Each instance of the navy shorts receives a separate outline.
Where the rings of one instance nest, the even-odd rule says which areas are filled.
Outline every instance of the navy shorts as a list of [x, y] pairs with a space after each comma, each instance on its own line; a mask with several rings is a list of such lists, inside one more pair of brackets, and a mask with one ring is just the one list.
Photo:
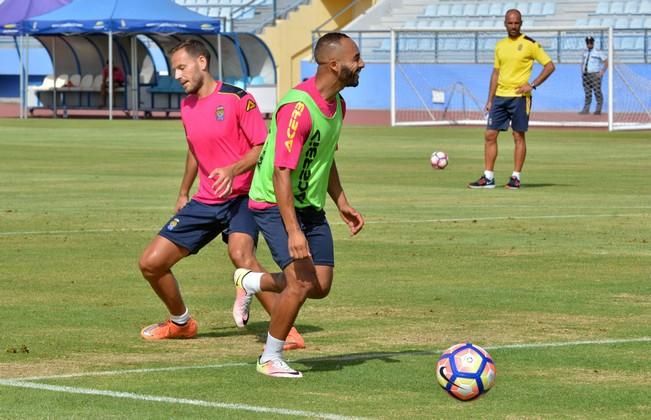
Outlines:
[[[326, 218], [325, 211], [312, 208], [296, 209], [297, 220], [308, 242], [310, 252], [315, 265], [334, 266], [334, 248], [331, 230]], [[288, 248], [288, 236], [278, 207], [275, 206], [264, 210], [252, 210], [256, 222], [266, 241], [274, 260], [282, 270], [293, 261]]]
[[489, 114], [487, 128], [491, 130], [504, 131], [508, 130], [509, 122], [513, 131], [522, 132], [528, 131], [529, 117], [531, 106], [531, 96], [509, 97], [502, 97], [496, 96], [493, 101]]
[[195, 254], [218, 235], [223, 232], [240, 232], [250, 235], [257, 244], [258, 229], [251, 211], [248, 207], [248, 196], [240, 196], [222, 204], [211, 205], [205, 204], [192, 200], [170, 219], [160, 231], [159, 235], [188, 250], [191, 254]]

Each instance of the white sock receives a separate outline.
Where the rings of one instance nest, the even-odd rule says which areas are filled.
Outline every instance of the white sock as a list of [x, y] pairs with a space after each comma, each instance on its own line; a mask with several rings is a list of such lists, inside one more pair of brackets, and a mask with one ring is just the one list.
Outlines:
[[283, 347], [286, 341], [279, 340], [275, 338], [268, 333], [267, 341], [266, 342], [263, 353], [260, 357], [260, 363], [264, 363], [270, 360], [277, 359], [282, 359]]
[[256, 272], [250, 272], [246, 274], [242, 281], [242, 285], [247, 293], [248, 294], [256, 294], [261, 291], [261, 279], [264, 273]]
[[187, 306], [185, 312], [181, 315], [174, 315], [170, 314], [170, 320], [174, 323], [178, 325], [186, 325], [190, 318], [189, 308], [188, 310]]
[[494, 172], [492, 171], [486, 170], [484, 171], [484, 175], [488, 180], [492, 180], [494, 177]]
[[520, 172], [513, 171], [512, 176], [512, 177], [516, 177], [519, 181], [520, 179]]

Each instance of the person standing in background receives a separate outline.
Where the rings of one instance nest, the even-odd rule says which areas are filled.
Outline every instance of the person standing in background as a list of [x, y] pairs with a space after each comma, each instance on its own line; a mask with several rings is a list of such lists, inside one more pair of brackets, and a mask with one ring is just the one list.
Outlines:
[[594, 115], [600, 115], [602, 110], [603, 102], [602, 83], [602, 79], [607, 69], [608, 65], [607, 54], [593, 47], [595, 42], [593, 36], [585, 37], [586, 49], [583, 54], [583, 58], [581, 66], [582, 76], [582, 83], [584, 91], [584, 105], [579, 114], [589, 114], [593, 93], [596, 100], [596, 107]]
[[[525, 135], [528, 130], [529, 118], [532, 102], [532, 92], [546, 80], [555, 69], [553, 62], [538, 42], [521, 33], [522, 19], [520, 11], [516, 9], [506, 11], [504, 23], [508, 35], [496, 44], [494, 58], [494, 66], [490, 81], [488, 98], [485, 109], [489, 114], [484, 137], [484, 172], [478, 180], [468, 184], [469, 189], [495, 189], [494, 168], [498, 153], [497, 139], [500, 131], [506, 131], [511, 125], [515, 146], [513, 172], [504, 188], [516, 190], [520, 188], [520, 176], [526, 157], [526, 146]], [[544, 67], [539, 75], [530, 82], [534, 60]]]

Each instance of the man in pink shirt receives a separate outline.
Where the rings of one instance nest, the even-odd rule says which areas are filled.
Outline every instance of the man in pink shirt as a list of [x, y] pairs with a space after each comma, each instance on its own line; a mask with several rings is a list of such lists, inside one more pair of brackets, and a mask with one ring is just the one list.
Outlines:
[[[185, 170], [175, 208], [176, 213], [165, 225], [144, 251], [139, 261], [140, 271], [170, 312], [168, 321], [146, 327], [140, 333], [145, 340], [195, 337], [198, 328], [182, 298], [177, 280], [170, 269], [181, 259], [195, 253], [221, 233], [228, 245], [229, 256], [236, 266], [261, 267], [254, 254], [258, 230], [248, 206], [248, 193], [252, 177], [252, 172], [267, 134], [267, 128], [254, 98], [242, 89], [214, 80], [209, 71], [210, 53], [201, 42], [189, 39], [176, 46], [170, 53], [175, 76], [188, 95], [181, 104], [181, 116], [185, 130], [188, 147]], [[241, 295], [234, 306], [233, 314], [237, 327], [244, 327], [248, 320], [248, 306], [252, 296]], [[272, 307], [276, 295], [262, 293], [257, 296], [268, 312]], [[200, 187], [193, 197], [189, 198], [190, 190], [198, 174]], [[297, 334], [300, 340], [295, 348], [305, 347], [301, 337]]]

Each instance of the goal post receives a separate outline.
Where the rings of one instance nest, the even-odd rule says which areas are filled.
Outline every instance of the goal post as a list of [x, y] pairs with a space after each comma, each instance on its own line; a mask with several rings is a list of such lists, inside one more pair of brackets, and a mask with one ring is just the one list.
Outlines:
[[[556, 64], [556, 72], [534, 93], [530, 125], [588, 127], [601, 127], [615, 130], [651, 128], [651, 68], [648, 64], [651, 53], [646, 45], [651, 45], [651, 29], [615, 29], [604, 27], [560, 28], [524, 28], [523, 33], [540, 43]], [[390, 31], [390, 101], [391, 123], [395, 126], [418, 125], [484, 125], [486, 120], [485, 104], [493, 63], [495, 44], [506, 35], [504, 28], [452, 28], [448, 29], [398, 29]], [[596, 98], [592, 95], [592, 114], [582, 113], [585, 98], [581, 69], [586, 36], [595, 37], [595, 47], [608, 55], [608, 69], [601, 81], [603, 100], [601, 115], [595, 115]], [[542, 67], [535, 63], [530, 80], [536, 77]]]

